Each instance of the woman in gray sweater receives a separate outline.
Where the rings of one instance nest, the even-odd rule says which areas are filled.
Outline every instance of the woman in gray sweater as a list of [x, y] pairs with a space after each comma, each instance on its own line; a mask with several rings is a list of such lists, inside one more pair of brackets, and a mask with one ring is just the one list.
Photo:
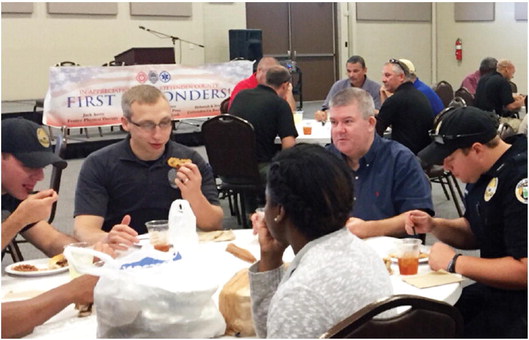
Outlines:
[[[263, 222], [255, 221], [261, 249], [261, 260], [250, 267], [250, 280], [253, 316], [256, 332], [259, 337], [278, 338], [317, 338], [334, 325], [356, 311], [375, 300], [393, 294], [390, 278], [381, 258], [366, 244], [343, 227], [353, 203], [351, 175], [344, 162], [318, 145], [299, 144], [292, 148], [283, 151], [274, 158], [269, 171], [266, 192], [265, 218]], [[296, 255], [289, 267], [282, 263], [283, 252], [290, 245]]]

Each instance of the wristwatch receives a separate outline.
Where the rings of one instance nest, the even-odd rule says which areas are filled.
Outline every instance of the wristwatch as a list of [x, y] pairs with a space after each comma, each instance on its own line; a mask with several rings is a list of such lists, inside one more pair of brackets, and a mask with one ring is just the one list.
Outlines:
[[453, 256], [453, 257], [449, 262], [447, 267], [447, 271], [451, 273], [455, 273], [455, 269], [457, 258], [463, 254], [459, 253], [458, 253]]

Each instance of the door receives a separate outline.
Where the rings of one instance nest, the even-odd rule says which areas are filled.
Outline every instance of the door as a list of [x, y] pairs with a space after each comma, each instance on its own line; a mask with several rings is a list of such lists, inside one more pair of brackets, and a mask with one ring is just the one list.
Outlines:
[[280, 60], [294, 59], [301, 72], [302, 92], [303, 100], [324, 100], [330, 88], [337, 78], [337, 60], [335, 32], [336, 28], [336, 8], [334, 3], [260, 3], [246, 2], [247, 28], [263, 30], [263, 54], [275, 57]]

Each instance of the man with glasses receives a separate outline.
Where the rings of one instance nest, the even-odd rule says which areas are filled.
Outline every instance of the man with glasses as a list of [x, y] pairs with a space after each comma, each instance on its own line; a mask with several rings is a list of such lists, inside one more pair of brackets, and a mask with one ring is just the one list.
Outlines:
[[384, 64], [382, 81], [384, 90], [394, 94], [384, 101], [377, 116], [377, 121], [376, 130], [379, 135], [383, 136], [387, 128], [391, 126], [391, 138], [407, 147], [415, 154], [428, 145], [430, 140], [427, 132], [432, 128], [434, 114], [431, 106], [426, 96], [420, 91], [416, 89], [411, 81], [410, 72], [407, 66], [397, 59], [391, 59]]
[[[494, 114], [474, 107], [456, 108], [445, 115], [432, 133], [433, 142], [417, 155], [427, 164], [441, 164], [463, 182], [467, 183], [465, 201], [466, 211], [463, 217], [455, 219], [433, 218], [421, 211], [414, 210], [406, 214], [406, 231], [410, 234], [414, 231], [425, 233], [430, 232], [441, 241], [432, 246], [429, 256], [429, 264], [433, 270], [443, 269], [449, 272], [460, 274], [476, 282], [472, 285], [465, 287], [461, 297], [455, 306], [461, 311], [465, 324], [464, 329], [466, 337], [487, 338], [496, 337], [505, 338], [516, 337], [527, 338], [527, 207], [528, 197], [527, 164], [527, 138], [523, 135], [516, 135], [504, 141], [497, 135], [498, 121]], [[457, 249], [480, 249], [480, 257], [460, 253]]]
[[[122, 128], [130, 134], [124, 140], [94, 152], [84, 162], [78, 180], [75, 198], [75, 234], [81, 240], [91, 242], [103, 240], [115, 249], [124, 250], [134, 243], [138, 242], [137, 235], [147, 232], [144, 222], [157, 219], [167, 219], [171, 203], [177, 199], [184, 199], [188, 201], [196, 217], [197, 227], [203, 230], [213, 230], [220, 229], [223, 216], [213, 174], [211, 168], [196, 151], [170, 140], [172, 128], [170, 104], [162, 92], [150, 85], [140, 85], [132, 88], [123, 94], [122, 101], [123, 116], [121, 120]], [[182, 164], [176, 171], [168, 162], [171, 158], [190, 159], [192, 163]]]

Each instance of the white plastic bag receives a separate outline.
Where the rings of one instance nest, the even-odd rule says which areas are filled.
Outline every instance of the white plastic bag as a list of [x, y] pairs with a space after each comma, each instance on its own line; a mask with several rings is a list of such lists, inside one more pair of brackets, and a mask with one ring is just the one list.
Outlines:
[[178, 199], [173, 202], [170, 208], [168, 222], [169, 220], [169, 238], [175, 249], [178, 249], [184, 254], [189, 251], [193, 251], [197, 246], [199, 241], [196, 229], [196, 218], [187, 200]]
[[[166, 253], [147, 248], [135, 252], [118, 259], [113, 259], [109, 256], [90, 249], [85, 248], [80, 251], [88, 252], [104, 260], [105, 264], [101, 267], [80, 267], [80, 272], [101, 276], [94, 290], [94, 301], [98, 323], [97, 334], [98, 338], [208, 338], [224, 335], [226, 324], [212, 297], [217, 289], [217, 285], [205, 260], [180, 257], [180, 253]], [[64, 253], [68, 257], [72, 255]]]

